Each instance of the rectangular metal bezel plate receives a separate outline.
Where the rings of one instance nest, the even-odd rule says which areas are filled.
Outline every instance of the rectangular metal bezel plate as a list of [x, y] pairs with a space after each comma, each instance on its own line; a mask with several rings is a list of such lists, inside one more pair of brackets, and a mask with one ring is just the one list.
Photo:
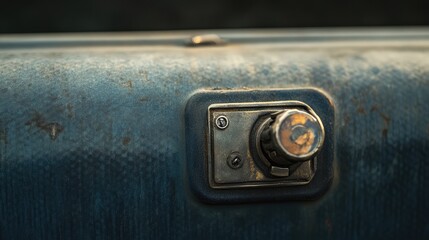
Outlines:
[[[262, 187], [265, 186], [288, 186], [308, 184], [314, 175], [316, 168], [316, 161], [315, 159], [302, 163], [290, 176], [283, 178], [275, 178], [266, 176], [258, 166], [250, 150], [251, 147], [249, 143], [251, 132], [254, 125], [261, 116], [266, 116], [279, 111], [292, 108], [309, 109], [307, 105], [298, 101], [275, 101], [273, 102], [239, 103], [223, 103], [210, 105], [208, 109], [208, 124], [209, 134], [207, 140], [207, 146], [209, 146], [208, 161], [208, 170], [210, 187], [219, 189], [230, 188]], [[228, 156], [233, 153], [239, 153], [243, 162], [241, 167], [236, 169], [230, 167], [227, 163]], [[228, 120], [228, 127], [224, 129], [220, 129], [216, 127], [215, 120], [220, 116], [225, 116]]]

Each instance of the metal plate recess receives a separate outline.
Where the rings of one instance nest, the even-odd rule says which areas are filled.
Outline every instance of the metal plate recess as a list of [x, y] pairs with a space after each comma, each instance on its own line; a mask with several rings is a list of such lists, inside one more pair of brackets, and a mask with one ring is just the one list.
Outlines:
[[[333, 173], [334, 147], [334, 107], [332, 102], [326, 94], [318, 89], [303, 89], [245, 90], [214, 90], [197, 92], [188, 101], [185, 112], [186, 145], [188, 182], [191, 190], [200, 200], [210, 203], [227, 203], [288, 200], [307, 200], [319, 197], [328, 189], [332, 181]], [[289, 147], [289, 140], [295, 143], [302, 140], [301, 134], [295, 135], [295, 130], [311, 129], [313, 119], [321, 123], [319, 129], [312, 136], [315, 144], [308, 144], [309, 148], [307, 155], [301, 155], [301, 151]], [[309, 120], [299, 126], [291, 120], [298, 116], [308, 115]], [[278, 148], [282, 142], [287, 143]]]

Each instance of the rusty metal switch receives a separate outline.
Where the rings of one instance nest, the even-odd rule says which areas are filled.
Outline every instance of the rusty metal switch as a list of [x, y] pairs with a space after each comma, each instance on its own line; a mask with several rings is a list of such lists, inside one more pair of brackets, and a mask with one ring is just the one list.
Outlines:
[[323, 144], [324, 138], [324, 130], [322, 122], [316, 114], [307, 106], [307, 111], [296, 108], [292, 108], [272, 114], [269, 116], [264, 117], [264, 122], [259, 126], [255, 136], [256, 140], [256, 145], [254, 146], [257, 150], [259, 157], [268, 168], [269, 175], [277, 177], [288, 177], [291, 173], [291, 169], [296, 169], [296, 166], [306, 161], [312, 160], [317, 154]]

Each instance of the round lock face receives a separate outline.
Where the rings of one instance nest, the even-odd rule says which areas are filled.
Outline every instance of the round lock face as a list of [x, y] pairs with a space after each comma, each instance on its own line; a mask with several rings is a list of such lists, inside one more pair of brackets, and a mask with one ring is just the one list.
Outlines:
[[283, 153], [295, 160], [306, 160], [314, 155], [319, 149], [323, 142], [324, 134], [322, 125], [315, 117], [308, 113], [300, 110], [289, 110], [277, 116], [273, 128], [276, 145], [279, 146]]

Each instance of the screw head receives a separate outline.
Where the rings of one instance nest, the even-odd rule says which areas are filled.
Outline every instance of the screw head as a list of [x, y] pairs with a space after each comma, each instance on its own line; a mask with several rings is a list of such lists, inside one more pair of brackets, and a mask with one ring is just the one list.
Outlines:
[[227, 128], [229, 124], [229, 121], [227, 117], [223, 115], [216, 117], [215, 123], [217, 127], [217, 128], [222, 130]]
[[242, 167], [244, 161], [241, 155], [237, 152], [233, 152], [228, 156], [227, 161], [228, 166], [234, 169], [237, 169]]

